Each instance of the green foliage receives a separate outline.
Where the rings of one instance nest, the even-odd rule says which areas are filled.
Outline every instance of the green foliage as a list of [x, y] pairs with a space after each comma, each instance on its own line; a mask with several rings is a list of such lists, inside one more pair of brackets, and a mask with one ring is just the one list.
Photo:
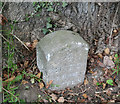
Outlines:
[[[33, 2], [34, 10], [35, 8], [35, 13], [38, 12], [42, 11], [42, 9], [44, 9], [48, 12], [56, 12], [57, 9], [55, 8], [61, 4], [61, 3], [57, 2], [56, 3], [54, 2]], [[52, 31], [49, 29], [53, 29], [51, 28], [56, 27], [56, 25], [52, 23], [50, 18], [47, 18], [46, 26], [42, 29], [43, 34], [47, 34], [48, 33]], [[64, 8], [65, 7], [69, 4], [65, 2], [62, 2], [62, 7]], [[40, 14], [37, 14], [37, 16], [40, 16]], [[57, 6], [54, 6], [55, 5]]]
[[54, 26], [52, 23], [50, 16], [49, 18], [48, 16], [45, 28], [42, 29], [42, 32], [45, 34], [49, 33], [51, 28], [55, 27]]
[[120, 70], [120, 59], [118, 55], [119, 54], [115, 54], [115, 59], [114, 60], [115, 64], [115, 68], [111, 70], [114, 70], [113, 74], [116, 73], [117, 73], [117, 76], [119, 74]]
[[53, 2], [33, 2], [33, 5], [35, 9], [35, 12], [41, 11], [44, 7], [48, 12], [54, 11], [53, 4]]
[[[7, 59], [6, 65], [7, 63], [7, 65], [3, 67], [9, 69], [7, 70], [8, 78], [9, 80], [11, 74], [11, 76], [12, 76], [16, 70], [17, 69], [17, 65], [14, 63], [14, 59], [15, 49], [14, 45], [10, 45], [15, 43], [13, 42], [14, 40], [11, 34], [10, 36], [10, 34], [12, 31], [14, 27], [12, 26], [14, 25], [10, 25], [11, 30], [10, 28], [10, 30], [6, 32], [7, 38], [8, 41], [5, 41], [4, 44], [7, 50], [7, 55], [6, 53]], [[19, 100], [17, 96], [19, 95], [15, 95], [16, 88], [17, 89], [19, 88], [11, 85], [14, 85], [12, 84], [22, 79], [22, 76], [18, 75], [20, 76], [15, 77], [15, 79], [6, 83], [8, 84], [3, 88], [7, 89], [4, 91], [4, 97], [3, 102], [17, 102]], [[3, 82], [5, 82], [4, 80]]]
[[108, 84], [112, 86], [113, 86], [113, 80], [111, 79], [109, 79], [105, 82]]
[[63, 2], [62, 3], [62, 7], [66, 7], [68, 4], [69, 3]]

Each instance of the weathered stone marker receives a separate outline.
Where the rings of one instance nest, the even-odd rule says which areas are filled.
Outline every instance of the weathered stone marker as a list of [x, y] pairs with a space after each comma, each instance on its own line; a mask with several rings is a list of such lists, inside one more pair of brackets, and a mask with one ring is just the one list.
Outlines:
[[87, 58], [89, 47], [88, 45], [79, 34], [71, 31], [61, 30], [49, 34], [47, 35], [43, 38], [40, 41], [37, 45], [37, 64], [40, 71], [43, 72], [43, 79], [45, 82], [46, 83], [50, 81], [51, 80], [53, 80], [53, 83], [54, 87], [51, 86], [50, 89], [53, 90], [59, 90], [63, 89], [67, 87], [72, 87], [78, 84], [83, 82], [84, 80], [86, 70]]

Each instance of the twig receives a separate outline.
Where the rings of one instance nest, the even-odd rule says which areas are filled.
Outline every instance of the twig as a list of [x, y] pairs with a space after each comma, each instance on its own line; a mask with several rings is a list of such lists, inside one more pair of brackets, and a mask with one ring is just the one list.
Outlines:
[[23, 46], [29, 51], [30, 51], [28, 47], [15, 35], [13, 33], [13, 29], [11, 33]]
[[91, 88], [89, 87], [86, 89], [79, 93], [84, 93], [85, 92], [89, 89]]
[[4, 40], [5, 40], [11, 44], [13, 44], [8, 40], [1, 34], [0, 35]]
[[3, 90], [7, 92], [13, 96], [18, 99], [19, 103], [20, 102], [19, 98], [14, 95], [10, 92], [4, 88], [2, 87]]
[[30, 51], [28, 47], [19, 39], [16, 35], [12, 34], [24, 47], [29, 51]]
[[104, 98], [99, 95], [95, 94], [95, 96], [99, 98], [103, 101], [106, 100]]

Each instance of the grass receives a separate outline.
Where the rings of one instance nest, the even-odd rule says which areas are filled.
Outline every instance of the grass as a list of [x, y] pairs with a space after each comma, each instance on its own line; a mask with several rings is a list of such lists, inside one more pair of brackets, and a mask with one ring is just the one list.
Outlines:
[[[13, 78], [12, 77], [17, 69], [17, 66], [14, 62], [15, 47], [9, 43], [10, 41], [13, 45], [14, 44], [14, 40], [12, 36], [10, 34], [13, 29], [11, 26], [11, 30], [7, 32], [7, 40], [9, 40], [9, 42], [7, 41], [4, 42], [4, 44], [6, 48], [7, 52], [6, 57], [7, 57], [6, 66], [3, 67], [3, 72], [6, 68], [7, 70], [7, 75], [8, 75], [7, 79]], [[12, 85], [19, 80], [23, 79], [22, 78], [22, 76], [18, 76], [16, 77], [11, 81], [6, 80], [8, 81], [3, 81], [3, 83], [6, 83], [6, 86], [3, 88], [4, 92], [3, 94], [4, 96], [3, 102], [7, 102], [7, 101], [11, 102], [15, 102], [19, 101], [18, 96], [17, 98], [18, 94], [16, 96], [15, 94], [15, 90], [19, 88], [15, 86]]]

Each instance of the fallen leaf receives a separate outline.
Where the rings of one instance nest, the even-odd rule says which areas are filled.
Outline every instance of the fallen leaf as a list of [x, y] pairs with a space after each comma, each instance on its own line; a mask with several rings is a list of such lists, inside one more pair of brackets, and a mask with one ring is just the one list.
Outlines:
[[101, 59], [103, 57], [101, 53], [98, 53], [98, 55]]
[[101, 84], [103, 85], [103, 89], [105, 89], [106, 85], [105, 83]]
[[45, 86], [44, 85], [41, 81], [39, 84], [40, 89], [41, 89]]
[[88, 84], [88, 80], [86, 78], [84, 81], [84, 85], [87, 85]]
[[8, 78], [8, 75], [7, 74], [3, 74], [4, 76], [4, 78]]
[[25, 80], [22, 80], [22, 84], [25, 84], [29, 82]]
[[40, 72], [35, 76], [38, 78], [42, 77], [41, 76], [41, 72]]
[[83, 94], [82, 96], [86, 99], [88, 97], [87, 94]]
[[82, 99], [78, 98], [78, 102], [83, 103], [81, 102], [85, 102], [85, 99]]
[[15, 76], [12, 76], [12, 77], [4, 81], [7, 82], [11, 81], [15, 79]]
[[108, 48], [107, 48], [103, 51], [108, 55], [110, 53], [110, 49]]
[[104, 65], [108, 66], [112, 68], [114, 68], [115, 64], [114, 63], [108, 56], [104, 56], [104, 57], [103, 61]]
[[26, 42], [25, 45], [30, 48], [31, 46], [32, 48], [32, 46], [30, 42]]
[[35, 48], [38, 42], [38, 40], [34, 40], [32, 44], [32, 50]]
[[56, 95], [52, 93], [50, 96], [51, 96], [53, 101], [56, 101], [57, 100], [57, 96]]
[[104, 64], [98, 60], [97, 63], [100, 65], [98, 66], [105, 67], [105, 64]]
[[5, 21], [8, 22], [7, 18], [1, 14], [0, 15], [0, 24], [2, 25], [6, 24], [4, 23]]
[[53, 80], [50, 80], [48, 84], [47, 82], [46, 88], [48, 89], [51, 84], [52, 84]]
[[65, 98], [64, 100], [64, 97], [60, 97], [58, 100], [58, 102], [64, 102]]
[[24, 64], [24, 66], [25, 68], [29, 66], [28, 65], [29, 61], [25, 61]]
[[91, 70], [89, 70], [89, 73], [93, 74], [94, 72]]
[[112, 56], [108, 57], [112, 60], [113, 59]]

